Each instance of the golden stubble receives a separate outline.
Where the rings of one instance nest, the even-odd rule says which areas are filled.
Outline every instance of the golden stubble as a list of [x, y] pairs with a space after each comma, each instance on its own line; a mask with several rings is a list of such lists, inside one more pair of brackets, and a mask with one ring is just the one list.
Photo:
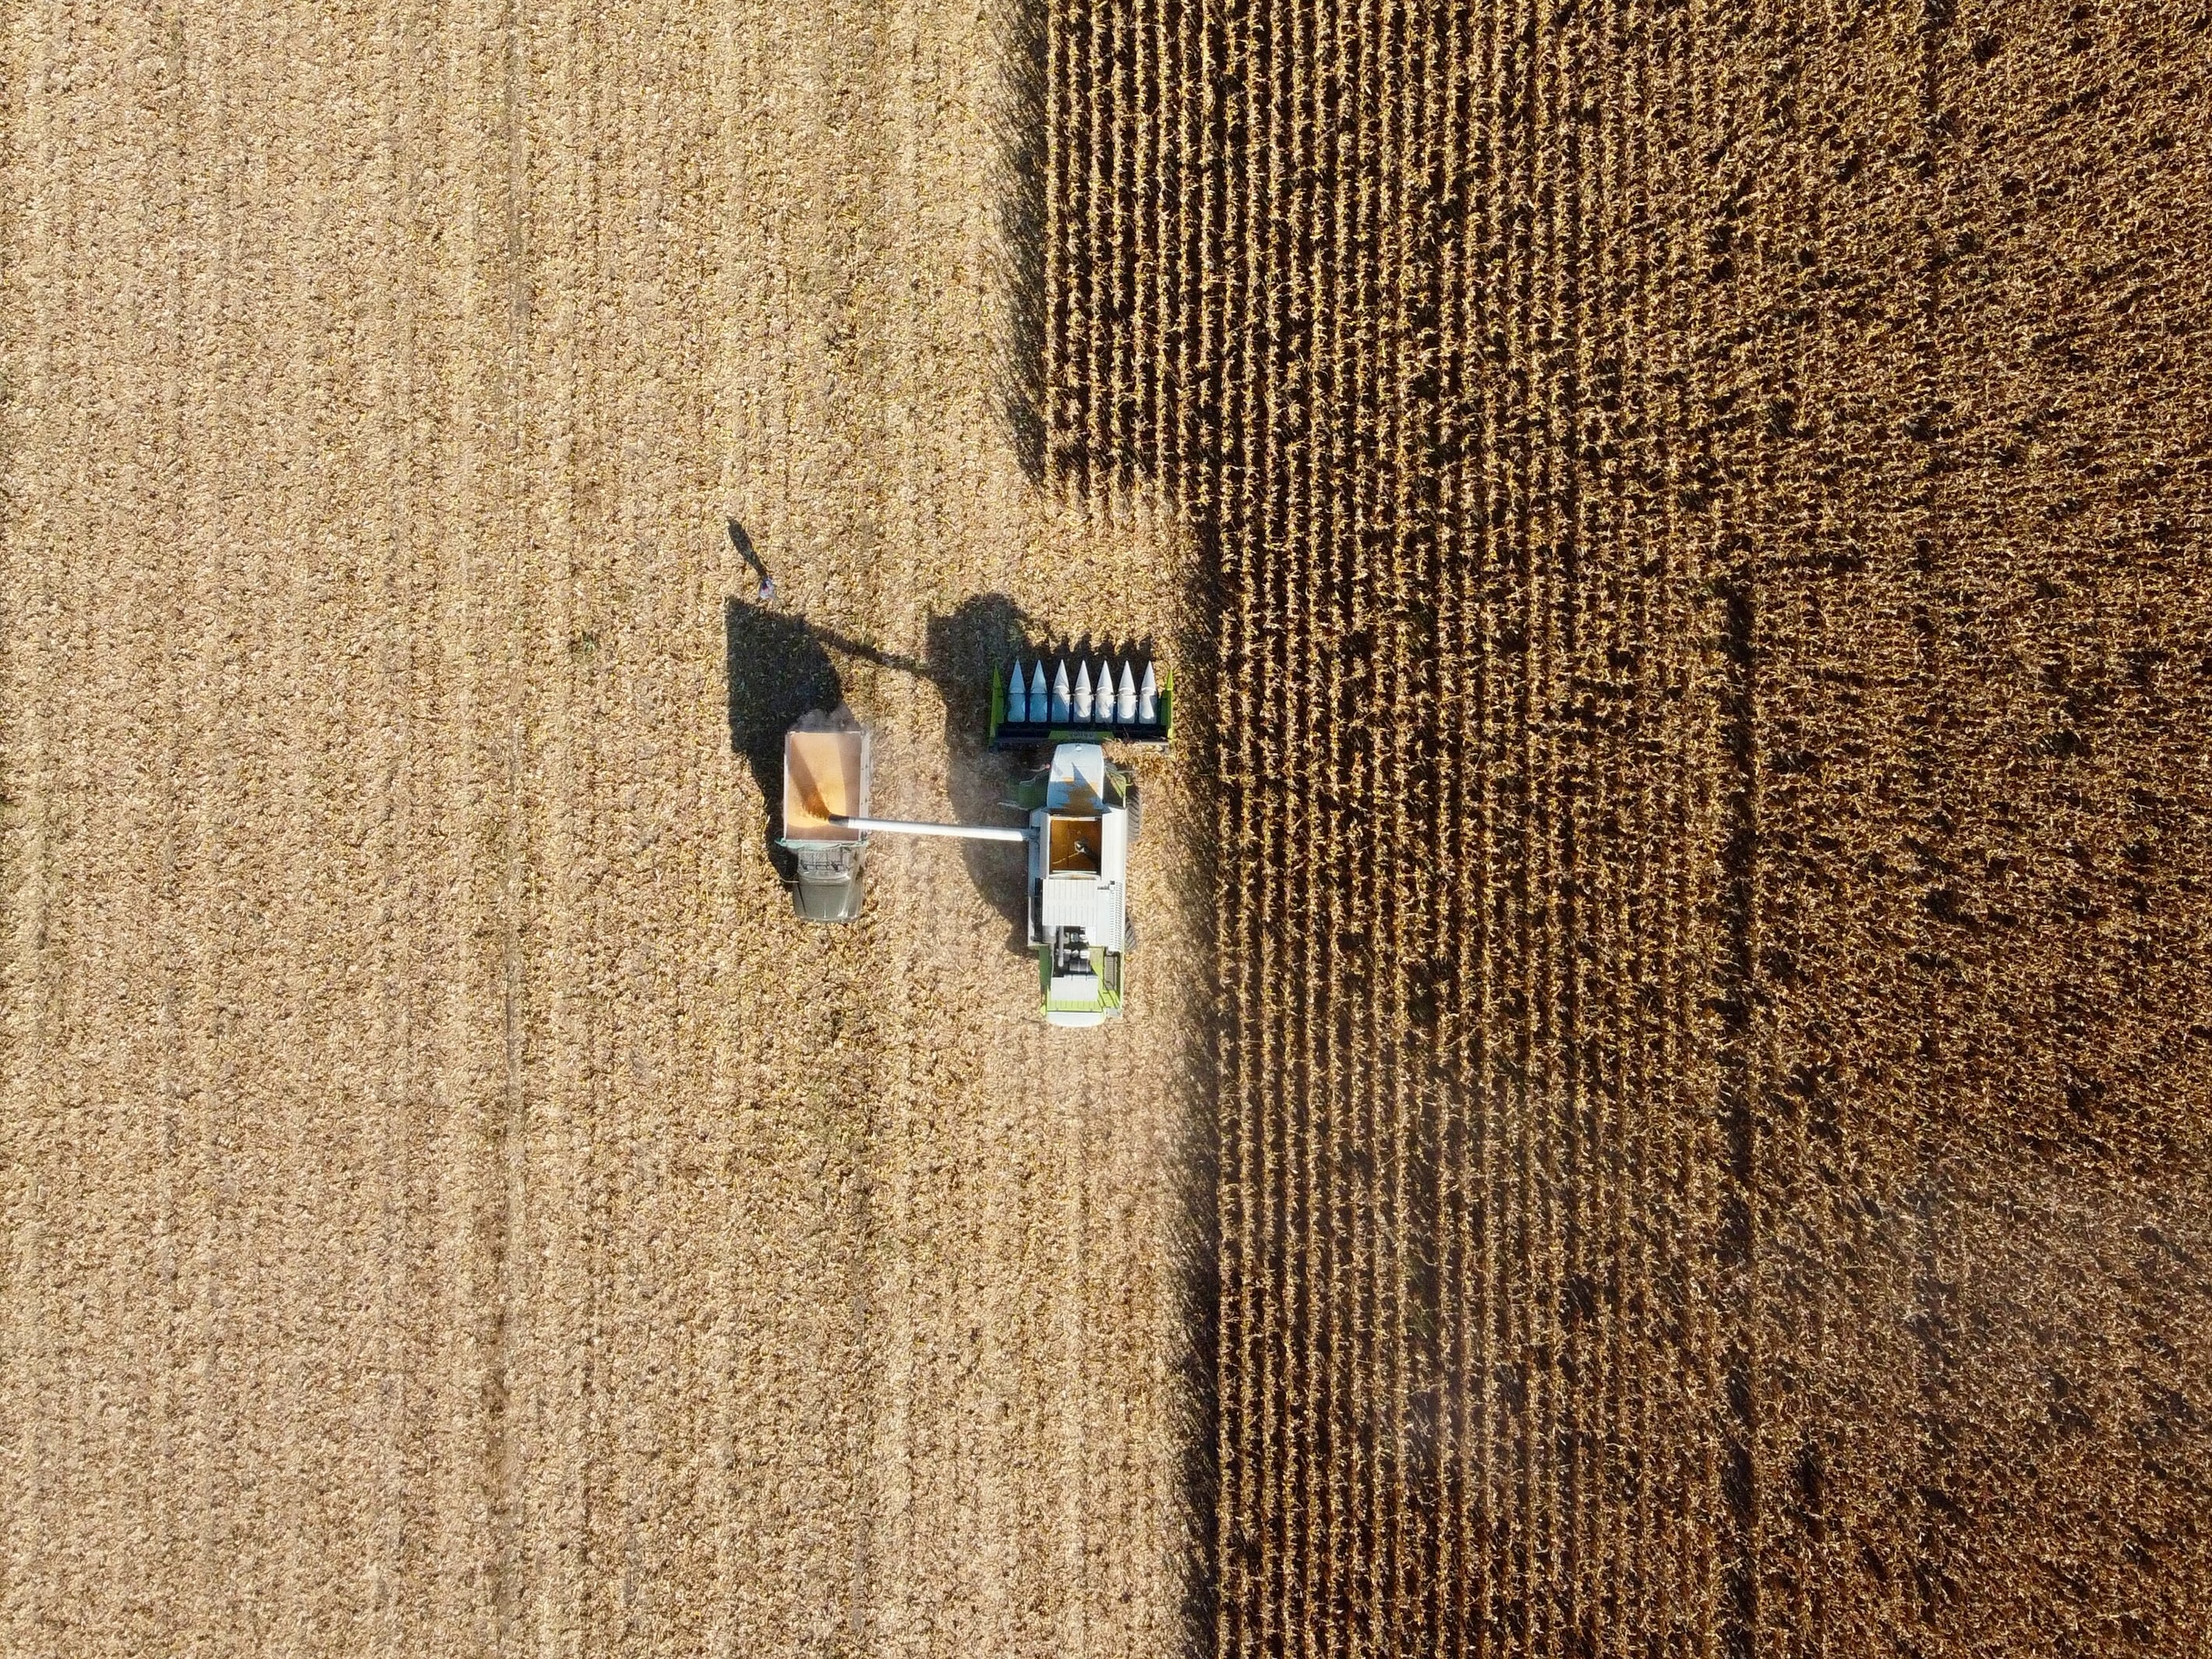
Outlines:
[[[724, 528], [740, 520], [789, 614], [878, 653], [841, 659], [846, 700], [878, 730], [878, 800], [938, 811], [992, 783], [962, 721], [981, 599], [1073, 635], [1171, 637], [1188, 549], [1137, 495], [1079, 504], [1026, 477], [1005, 412], [1008, 262], [1000, 250], [1002, 33], [972, 5], [301, 10], [277, 20], [18, 10], [8, 33], [5, 820], [5, 1574], [0, 1644], [26, 1651], [1155, 1651], [1177, 1639], [1186, 1552], [1182, 1193], [1203, 960], [1163, 853], [1138, 875], [1147, 934], [1131, 1017], [1109, 1032], [1048, 1039], [988, 879], [943, 848], [882, 848], [866, 917], [845, 931], [798, 924], [768, 862], [763, 803], [726, 726], [726, 603], [755, 589]], [[1173, 846], [1188, 787], [1175, 757], [1148, 772], [1147, 846]]]

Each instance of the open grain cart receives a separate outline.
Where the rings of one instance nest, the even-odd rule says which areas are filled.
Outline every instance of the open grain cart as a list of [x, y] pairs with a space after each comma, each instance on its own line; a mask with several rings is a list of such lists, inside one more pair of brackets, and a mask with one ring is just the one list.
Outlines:
[[[1048, 691], [1040, 663], [1031, 677], [1037, 689], [1037, 719], [1029, 720], [1030, 697], [1018, 662], [994, 694], [994, 746], [1049, 748], [1043, 765], [1023, 780], [1005, 805], [1027, 813], [1024, 825], [953, 824], [880, 818], [868, 815], [871, 744], [866, 729], [811, 715], [786, 735], [783, 843], [797, 861], [793, 900], [799, 915], [811, 921], [848, 921], [860, 913], [866, 852], [872, 834], [897, 834], [1019, 843], [1027, 849], [1028, 942], [1036, 953], [1043, 1014], [1055, 1026], [1095, 1026], [1121, 1012], [1125, 958], [1134, 940], [1127, 905], [1127, 857], [1139, 827], [1139, 801], [1133, 778], [1105, 755], [1107, 739], [1164, 746], [1170, 720], [1167, 697], [1150, 663], [1139, 680], [1128, 662], [1121, 665], [1125, 697], [1097, 694], [1110, 671], [1103, 663], [1095, 684], [1086, 663], [1072, 683], [1063, 661]], [[1079, 707], [1073, 693], [1079, 681], [1085, 691]]]
[[806, 920], [823, 922], [848, 921], [859, 915], [862, 899], [866, 835], [850, 822], [866, 815], [872, 757], [870, 734], [858, 725], [811, 714], [785, 735], [781, 845], [792, 853], [795, 867], [793, 896], [797, 912]]

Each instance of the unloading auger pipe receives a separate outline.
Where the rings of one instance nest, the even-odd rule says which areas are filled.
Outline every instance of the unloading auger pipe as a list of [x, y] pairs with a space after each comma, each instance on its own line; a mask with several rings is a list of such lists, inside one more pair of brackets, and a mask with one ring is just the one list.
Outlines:
[[830, 823], [861, 831], [935, 836], [1006, 842], [1027, 842], [1031, 834], [1028, 829], [1011, 826], [967, 825], [830, 815]]

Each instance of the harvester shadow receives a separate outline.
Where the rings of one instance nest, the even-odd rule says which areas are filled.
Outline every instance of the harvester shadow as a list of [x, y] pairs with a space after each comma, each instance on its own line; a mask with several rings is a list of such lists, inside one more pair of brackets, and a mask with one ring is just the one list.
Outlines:
[[762, 794], [764, 811], [764, 840], [770, 860], [786, 880], [792, 877], [789, 857], [780, 847], [783, 738], [786, 732], [802, 715], [812, 711], [835, 711], [844, 701], [843, 681], [817, 631], [800, 618], [732, 596], [725, 605], [728, 725], [732, 751], [746, 763]]
[[[993, 593], [973, 596], [947, 615], [931, 617], [927, 627], [926, 673], [943, 698], [948, 791], [955, 817], [963, 823], [1012, 822], [1002, 804], [1013, 783], [1012, 773], [1003, 759], [988, 746], [993, 681], [1005, 673], [1022, 641], [1026, 617], [1007, 596]], [[1008, 950], [1026, 956], [1028, 866], [1020, 849], [1000, 842], [961, 842], [966, 869], [978, 892], [1008, 925]]]

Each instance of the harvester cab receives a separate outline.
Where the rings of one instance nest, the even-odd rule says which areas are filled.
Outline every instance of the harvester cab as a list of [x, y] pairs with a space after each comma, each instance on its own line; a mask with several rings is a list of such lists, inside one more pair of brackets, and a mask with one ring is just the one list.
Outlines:
[[994, 750], [1043, 752], [1043, 764], [1021, 779], [1006, 805], [1026, 815], [1024, 824], [953, 824], [870, 817], [871, 734], [848, 715], [809, 715], [786, 735], [782, 845], [793, 857], [793, 904], [803, 919], [820, 922], [848, 921], [860, 915], [866, 854], [872, 834], [898, 834], [1021, 843], [1027, 850], [1027, 940], [1036, 957], [1043, 1017], [1054, 1026], [1097, 1026], [1121, 1012], [1125, 959], [1133, 943], [1127, 892], [1128, 855], [1141, 825], [1137, 784], [1127, 769], [1109, 758], [1106, 744], [1158, 750], [1169, 742], [1172, 683], [1152, 663], [1090, 661], [1016, 662], [993, 689], [990, 739]]
[[1127, 871], [1133, 786], [1126, 773], [1108, 764], [1102, 744], [1064, 743], [1054, 747], [1043, 781], [1044, 799], [1030, 812], [1029, 944], [1037, 953], [1046, 1018], [1057, 1025], [1097, 1024], [1121, 1009], [1123, 961], [1127, 944]]

